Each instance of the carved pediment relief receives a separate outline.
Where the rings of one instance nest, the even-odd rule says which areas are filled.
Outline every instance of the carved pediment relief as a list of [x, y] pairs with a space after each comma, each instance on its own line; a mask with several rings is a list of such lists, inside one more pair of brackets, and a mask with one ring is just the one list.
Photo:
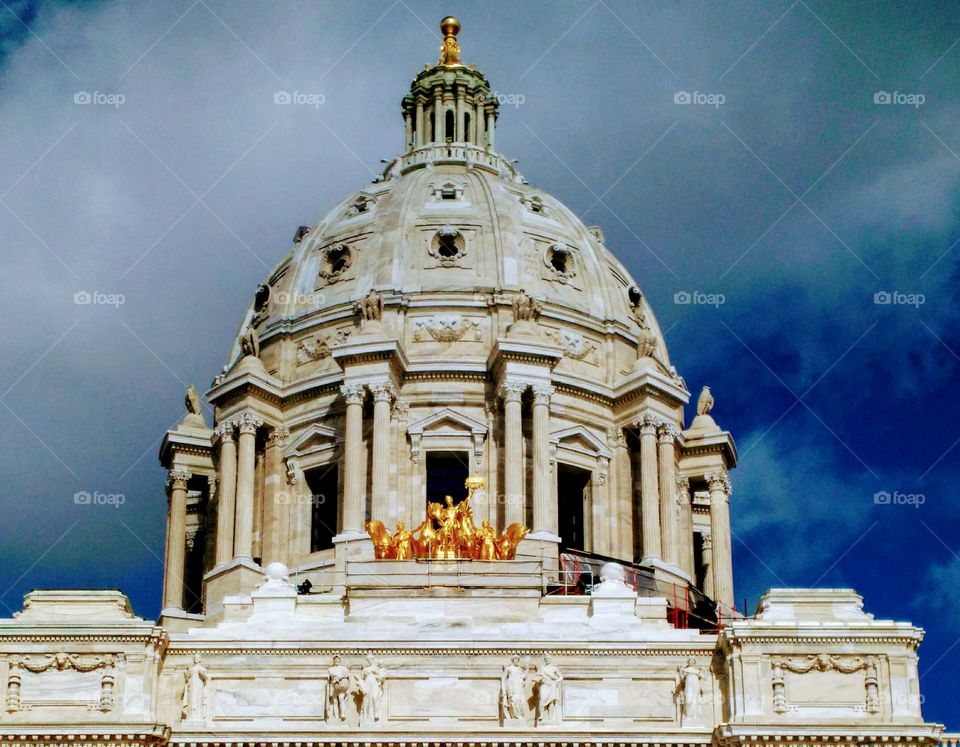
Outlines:
[[583, 426], [574, 426], [551, 433], [550, 442], [559, 449], [567, 449], [591, 457], [609, 459], [612, 455], [603, 438]]
[[297, 344], [297, 351], [296, 356], [298, 365], [303, 365], [311, 361], [322, 360], [329, 358], [333, 347], [344, 343], [351, 333], [351, 329], [345, 328], [329, 334], [322, 334], [300, 340]]
[[486, 424], [449, 408], [444, 408], [413, 423], [407, 428], [411, 446], [411, 455], [414, 461], [419, 461], [425, 443], [433, 439], [447, 446], [469, 449], [473, 451], [475, 461], [479, 466], [483, 453], [483, 444], [487, 434]]

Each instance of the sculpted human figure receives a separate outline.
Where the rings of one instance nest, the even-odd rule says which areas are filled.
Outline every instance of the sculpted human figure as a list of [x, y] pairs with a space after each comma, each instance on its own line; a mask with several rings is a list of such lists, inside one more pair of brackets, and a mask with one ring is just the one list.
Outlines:
[[479, 559], [484, 560], [494, 560], [498, 559], [497, 541], [497, 534], [487, 520], [483, 520], [481, 527], [477, 532], [477, 538], [479, 546]]
[[357, 310], [360, 314], [363, 322], [375, 322], [381, 320], [384, 306], [381, 294], [374, 290], [370, 290], [368, 294], [357, 302]]
[[391, 540], [392, 554], [394, 559], [401, 560], [409, 560], [415, 557], [413, 533], [405, 528], [405, 523], [401, 521], [396, 523], [396, 531]]
[[201, 662], [200, 654], [195, 654], [190, 668], [184, 672], [184, 689], [182, 707], [182, 719], [186, 721], [202, 721], [206, 719], [206, 687], [208, 680], [207, 670]]
[[561, 689], [563, 677], [557, 666], [552, 661], [551, 653], [544, 653], [544, 664], [539, 670], [537, 676], [537, 723], [551, 723], [558, 720], [561, 697]]
[[686, 665], [679, 670], [679, 679], [677, 696], [681, 707], [681, 726], [691, 726], [700, 725], [702, 721], [701, 703], [703, 674], [701, 670], [696, 664], [695, 659], [691, 657], [687, 661]]
[[256, 331], [252, 326], [248, 326], [241, 335], [239, 340], [241, 352], [241, 357], [249, 357], [247, 356], [259, 357], [260, 353], [260, 344], [258, 335]]
[[202, 409], [200, 396], [195, 387], [191, 383], [186, 389], [184, 402], [188, 413], [196, 415], [202, 414]]
[[523, 720], [526, 714], [524, 685], [529, 670], [521, 666], [520, 656], [515, 654], [504, 668], [501, 678], [500, 702], [504, 720]]
[[361, 670], [360, 685], [360, 690], [362, 694], [361, 719], [369, 722], [380, 721], [382, 717], [382, 707], [384, 687], [386, 672], [380, 662], [371, 653], [366, 655], [367, 663]]
[[342, 658], [338, 655], [334, 655], [332, 666], [328, 668], [328, 681], [326, 689], [326, 720], [336, 719], [342, 722], [346, 720], [348, 696], [352, 688], [352, 679], [349, 669], [342, 664]]

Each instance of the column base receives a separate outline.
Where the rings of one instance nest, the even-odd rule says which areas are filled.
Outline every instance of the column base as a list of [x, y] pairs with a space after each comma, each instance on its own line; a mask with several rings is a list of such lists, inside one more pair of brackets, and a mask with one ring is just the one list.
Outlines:
[[557, 582], [559, 574], [559, 549], [561, 538], [549, 532], [543, 531], [536, 531], [528, 534], [519, 544], [516, 555], [516, 560], [538, 560], [542, 564], [545, 581]]
[[214, 568], [204, 578], [204, 607], [207, 618], [222, 613], [224, 598], [229, 595], [248, 594], [254, 590], [264, 579], [263, 569], [251, 560], [243, 558], [235, 558], [228, 563]]

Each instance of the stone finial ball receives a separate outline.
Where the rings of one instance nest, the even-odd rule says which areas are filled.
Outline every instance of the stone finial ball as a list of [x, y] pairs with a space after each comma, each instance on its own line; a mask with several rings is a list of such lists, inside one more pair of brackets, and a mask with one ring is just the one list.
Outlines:
[[600, 577], [602, 582], [611, 582], [625, 584], [625, 575], [623, 567], [619, 564], [612, 562], [608, 562], [603, 565], [600, 570]]
[[283, 562], [272, 562], [265, 567], [264, 572], [268, 579], [276, 581], [280, 580], [284, 581], [288, 579], [289, 573], [288, 567]]

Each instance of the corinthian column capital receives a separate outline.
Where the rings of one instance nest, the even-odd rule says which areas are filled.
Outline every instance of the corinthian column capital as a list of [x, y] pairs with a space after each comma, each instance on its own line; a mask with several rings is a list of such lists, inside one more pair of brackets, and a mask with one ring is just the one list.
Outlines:
[[672, 444], [680, 438], [681, 432], [679, 428], [674, 423], [663, 421], [658, 427], [659, 443], [664, 444]]
[[536, 385], [532, 387], [534, 402], [535, 405], [549, 405], [551, 397], [556, 391], [554, 387], [550, 385]]
[[265, 424], [263, 419], [253, 412], [243, 412], [234, 419], [240, 434], [255, 434], [257, 429]]
[[372, 395], [374, 402], [391, 402], [395, 395], [395, 390], [392, 384], [386, 381], [371, 382], [367, 385]]
[[281, 448], [284, 447], [290, 435], [290, 430], [285, 426], [281, 425], [274, 428], [267, 437], [267, 444]]
[[167, 486], [168, 490], [185, 489], [189, 480], [192, 475], [190, 472], [182, 469], [173, 469], [168, 473]]
[[231, 419], [219, 422], [214, 429], [214, 433], [220, 442], [232, 441], [234, 438], [235, 424]]
[[499, 389], [498, 394], [505, 402], [520, 402], [523, 392], [527, 389], [527, 384], [523, 383], [510, 381], [502, 384]]
[[659, 416], [651, 414], [646, 414], [635, 422], [635, 427], [640, 431], [641, 435], [656, 435], [658, 429], [664, 425], [665, 421]]
[[350, 384], [341, 386], [340, 392], [348, 405], [355, 404], [362, 404], [364, 393], [364, 386], [361, 384]]
[[731, 492], [731, 484], [726, 472], [714, 472], [705, 474], [704, 477], [711, 492], [720, 491], [729, 496]]

